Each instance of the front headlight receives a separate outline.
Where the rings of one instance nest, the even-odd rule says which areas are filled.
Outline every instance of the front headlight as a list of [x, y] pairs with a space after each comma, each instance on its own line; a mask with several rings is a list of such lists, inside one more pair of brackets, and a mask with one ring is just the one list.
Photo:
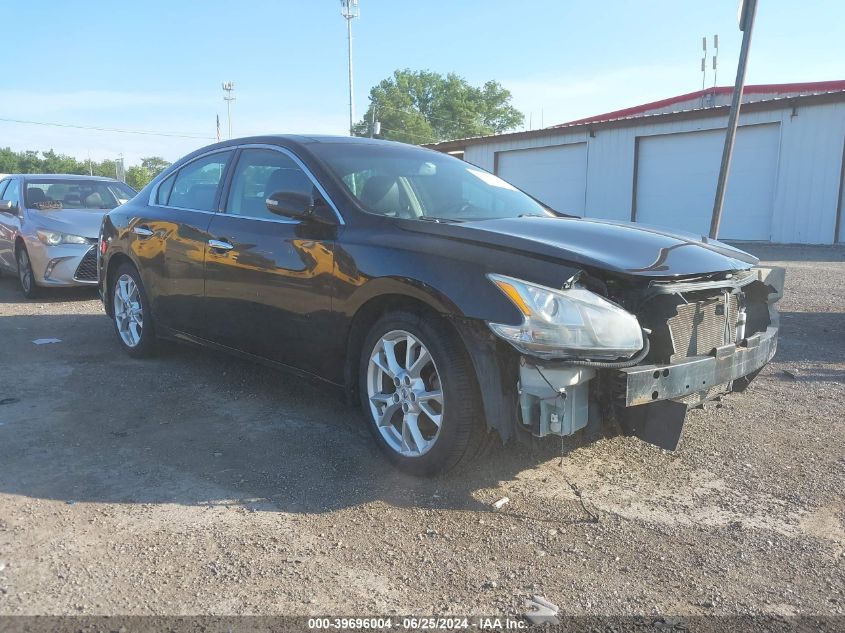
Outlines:
[[502, 275], [491, 274], [487, 277], [512, 301], [523, 315], [523, 323], [519, 325], [487, 323], [493, 332], [523, 353], [544, 358], [569, 358], [611, 360], [630, 357], [643, 348], [642, 330], [635, 316], [597, 294], [579, 287], [563, 290], [557, 290]]
[[40, 241], [46, 245], [53, 246], [64, 244], [88, 244], [88, 239], [81, 236], [46, 230], [37, 230], [36, 232]]

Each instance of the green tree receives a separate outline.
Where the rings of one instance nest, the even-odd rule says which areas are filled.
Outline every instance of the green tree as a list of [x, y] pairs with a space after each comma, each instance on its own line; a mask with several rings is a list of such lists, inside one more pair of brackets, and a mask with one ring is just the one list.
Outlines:
[[142, 158], [140, 167], [147, 170], [150, 175], [150, 180], [156, 176], [172, 164], [171, 163], [162, 158], [157, 156]]
[[13, 151], [8, 147], [0, 148], [0, 173], [4, 174], [11, 173], [15, 173], [17, 170], [19, 162], [18, 157], [18, 153]]
[[99, 176], [104, 177], [115, 178], [116, 174], [116, 161], [111, 159], [104, 159], [103, 161], [97, 162], [93, 162], [91, 166], [91, 170], [94, 176]]
[[355, 135], [366, 136], [370, 135], [372, 118], [381, 122], [381, 136], [388, 139], [418, 144], [450, 139], [499, 133], [516, 128], [524, 122], [524, 115], [511, 105], [512, 94], [496, 81], [488, 81], [481, 87], [472, 86], [465, 79], [454, 73], [444, 75], [430, 71], [413, 71], [406, 69], [394, 71], [393, 76], [384, 80], [370, 90], [370, 105], [364, 117], [354, 127]]
[[37, 173], [41, 171], [43, 163], [39, 157], [37, 151], [27, 150], [18, 154], [18, 171], [21, 173]]
[[150, 170], [143, 166], [130, 166], [126, 171], [126, 183], [138, 192], [153, 179], [154, 175], [151, 174]]
[[[116, 174], [116, 161], [108, 159], [100, 161], [79, 160], [71, 156], [60, 154], [51, 149], [43, 152], [29, 150], [16, 152], [8, 147], [0, 149], [0, 174], [15, 173], [84, 174], [114, 178]], [[126, 182], [137, 190], [141, 189], [171, 163], [160, 157], [147, 157], [141, 159], [141, 165], [129, 166], [126, 170]]]
[[82, 174], [86, 173], [85, 166], [74, 158], [66, 155], [57, 154], [54, 150], [51, 149], [42, 153], [41, 166], [39, 170], [44, 173], [57, 174]]

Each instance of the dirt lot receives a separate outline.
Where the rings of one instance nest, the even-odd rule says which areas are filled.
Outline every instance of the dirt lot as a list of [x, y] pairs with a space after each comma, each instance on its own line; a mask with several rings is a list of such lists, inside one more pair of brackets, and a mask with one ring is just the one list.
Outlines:
[[[16, 399], [0, 406], [0, 614], [449, 614], [519, 614], [526, 596], [539, 593], [571, 614], [844, 614], [845, 605], [845, 248], [751, 247], [765, 259], [788, 266], [780, 350], [749, 390], [690, 413], [680, 450], [670, 454], [630, 438], [568, 441], [562, 468], [558, 441], [535, 451], [513, 448], [497, 450], [473, 472], [427, 482], [399, 475], [382, 460], [359, 415], [317, 386], [218, 354], [173, 345], [155, 360], [133, 361], [122, 353], [96, 296], [90, 292], [54, 293], [39, 301], [24, 301], [11, 278], [0, 279], [0, 399]], [[61, 343], [34, 345], [33, 339], [59, 337]], [[491, 505], [503, 495], [511, 499], [500, 511]]]

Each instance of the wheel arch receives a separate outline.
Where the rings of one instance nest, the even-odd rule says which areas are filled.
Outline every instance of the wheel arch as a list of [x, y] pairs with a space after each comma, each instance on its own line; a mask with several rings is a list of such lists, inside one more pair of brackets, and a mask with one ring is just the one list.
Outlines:
[[110, 256], [106, 262], [104, 269], [104, 281], [102, 290], [103, 294], [103, 301], [106, 312], [110, 317], [114, 316], [113, 311], [113, 304], [111, 294], [115, 272], [125, 263], [129, 263], [138, 270], [138, 266], [130, 256], [122, 252], [116, 252]]
[[353, 316], [348, 330], [343, 379], [345, 398], [350, 405], [358, 402], [358, 365], [365, 337], [380, 316], [392, 310], [404, 310], [440, 319], [449, 327], [453, 329], [472, 363], [488, 429], [496, 430], [503, 441], [507, 441], [513, 434], [513, 421], [516, 415], [515, 401], [518, 366], [518, 354], [508, 346], [497, 342], [482, 319], [467, 314], [444, 294], [427, 284], [406, 279], [380, 278], [371, 281], [360, 289], [357, 295], [367, 297], [354, 303], [355, 309], [346, 311]]
[[435, 317], [443, 316], [443, 312], [436, 308], [434, 302], [430, 302], [411, 294], [393, 291], [385, 294], [381, 294], [371, 297], [362, 303], [355, 311], [352, 317], [348, 332], [344, 369], [344, 384], [347, 401], [351, 403], [355, 403], [358, 385], [358, 364], [362, 351], [364, 340], [372, 327], [380, 317], [389, 312], [402, 310], [423, 316]]

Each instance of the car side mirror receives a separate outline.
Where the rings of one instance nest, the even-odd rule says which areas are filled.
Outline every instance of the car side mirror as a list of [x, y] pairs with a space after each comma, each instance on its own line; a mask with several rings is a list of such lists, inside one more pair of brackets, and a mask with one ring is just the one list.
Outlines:
[[320, 198], [315, 198], [305, 194], [293, 192], [276, 192], [267, 197], [265, 201], [267, 209], [274, 214], [303, 221], [313, 221], [326, 223], [329, 221], [315, 213], [318, 207], [326, 203]]
[[17, 214], [17, 206], [12, 201], [8, 200], [0, 200], [0, 212], [11, 214]]

